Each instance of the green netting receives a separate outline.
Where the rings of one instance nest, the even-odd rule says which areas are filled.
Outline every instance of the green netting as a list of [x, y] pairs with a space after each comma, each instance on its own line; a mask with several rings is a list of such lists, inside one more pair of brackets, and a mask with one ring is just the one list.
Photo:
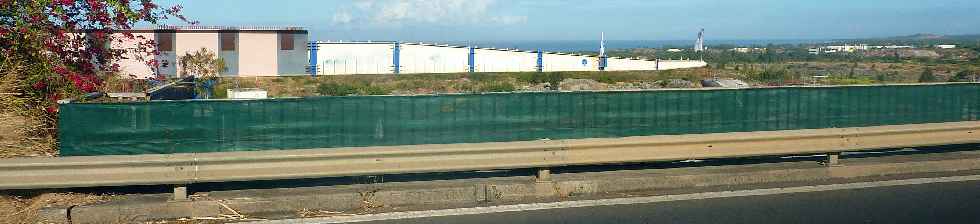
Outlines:
[[368, 96], [236, 101], [183, 101], [107, 104], [68, 104], [61, 107], [60, 124], [61, 154], [65, 156], [176, 153], [296, 149], [395, 145], [495, 142], [547, 139], [568, 139], [803, 129], [945, 122], [976, 120], [980, 112], [980, 84], [962, 84], [831, 87], [803, 87], [747, 89], [635, 91], [621, 92], [559, 92], [480, 94], [431, 96]]

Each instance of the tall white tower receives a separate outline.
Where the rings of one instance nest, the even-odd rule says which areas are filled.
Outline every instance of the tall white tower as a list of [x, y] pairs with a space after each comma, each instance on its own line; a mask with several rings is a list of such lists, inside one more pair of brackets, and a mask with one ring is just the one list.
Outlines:
[[605, 43], [604, 32], [601, 33], [600, 47], [599, 56], [601, 57], [606, 55], [605, 52]]
[[704, 38], [703, 40], [704, 29], [702, 28], [698, 34], [698, 38], [695, 44], [695, 49], [694, 49], [696, 53], [700, 53], [698, 55], [700, 60], [703, 61], [705, 48], [704, 45]]
[[600, 71], [604, 71], [607, 66], [607, 60], [605, 43], [604, 32], [601, 32], [600, 46], [599, 53], [599, 65], [598, 67]]
[[704, 47], [704, 41], [703, 37], [704, 29], [702, 28], [698, 34], [698, 38], [695, 44], [695, 52], [701, 52], [705, 50]]

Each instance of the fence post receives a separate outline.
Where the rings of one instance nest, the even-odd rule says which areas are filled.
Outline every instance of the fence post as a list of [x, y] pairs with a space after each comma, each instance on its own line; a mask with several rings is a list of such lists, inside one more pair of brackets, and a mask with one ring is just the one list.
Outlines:
[[176, 202], [187, 201], [189, 201], [188, 193], [186, 185], [174, 185], [173, 188], [173, 196], [172, 200]]
[[539, 182], [551, 182], [551, 174], [550, 169], [546, 168], [540, 168], [537, 170], [536, 177], [536, 181]]
[[832, 152], [827, 154], [827, 158], [826, 165], [829, 166], [840, 166], [840, 157], [841, 153], [839, 152]]

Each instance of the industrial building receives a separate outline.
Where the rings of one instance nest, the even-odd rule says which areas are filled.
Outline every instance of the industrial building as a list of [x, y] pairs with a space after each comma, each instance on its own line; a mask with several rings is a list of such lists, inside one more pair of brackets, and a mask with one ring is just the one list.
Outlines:
[[[120, 62], [122, 72], [139, 79], [160, 76], [177, 77], [180, 69], [176, 58], [205, 48], [215, 53], [226, 62], [226, 69], [221, 76], [274, 76], [319, 75], [384, 74], [459, 73], [468, 72], [532, 72], [587, 71], [664, 70], [707, 66], [705, 62], [698, 60], [668, 60], [623, 58], [511, 49], [482, 48], [470, 46], [455, 46], [426, 43], [379, 42], [352, 42], [308, 41], [308, 31], [298, 27], [242, 27], [196, 26], [186, 27], [165, 26], [153, 29], [136, 29], [119, 31], [112, 35], [123, 35], [128, 32], [141, 39], [154, 41], [160, 54], [149, 56], [159, 62], [157, 67], [150, 67], [136, 57], [130, 57]], [[134, 41], [113, 44], [114, 49], [132, 49], [137, 45]], [[115, 38], [122, 41], [128, 38]]]
[[545, 72], [568, 71], [615, 71], [638, 70], [664, 70], [685, 68], [704, 67], [706, 63], [699, 60], [666, 60], [622, 58], [549, 52], [508, 49], [483, 48], [468, 46], [456, 46], [427, 43], [377, 42], [326, 42], [318, 41], [310, 43], [310, 72], [316, 75], [386, 74], [452, 73], [473, 72]]
[[133, 49], [140, 39], [154, 41], [160, 54], [145, 59], [155, 59], [159, 65], [155, 68], [150, 67], [136, 57], [130, 57], [119, 62], [122, 72], [138, 78], [146, 78], [158, 75], [176, 77], [179, 71], [177, 57], [206, 48], [225, 60], [226, 70], [220, 75], [227, 76], [273, 76], [306, 74], [308, 31], [298, 27], [231, 27], [209, 26], [178, 27], [173, 26], [164, 26], [154, 29], [136, 29], [119, 31], [113, 35], [133, 34], [138, 39], [116, 38], [125, 42], [113, 44], [115, 49]]

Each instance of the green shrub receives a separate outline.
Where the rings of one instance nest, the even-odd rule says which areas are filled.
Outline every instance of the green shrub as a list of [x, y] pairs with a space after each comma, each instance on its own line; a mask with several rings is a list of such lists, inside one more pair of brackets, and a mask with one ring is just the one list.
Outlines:
[[864, 78], [832, 78], [827, 80], [827, 84], [832, 85], [865, 85], [874, 84], [875, 80], [870, 79], [866, 77], [862, 77]]
[[388, 95], [392, 92], [380, 86], [374, 85], [364, 85], [359, 90], [360, 94], [365, 95]]
[[759, 82], [768, 83], [783, 83], [791, 77], [786, 70], [780, 69], [766, 69], [761, 72], [752, 74], [748, 77], [750, 80]]
[[508, 82], [489, 82], [484, 85], [483, 91], [486, 92], [512, 92], [516, 91], [516, 89], [514, 85]]
[[611, 77], [611, 75], [603, 73], [600, 73], [596, 79], [596, 81], [601, 82], [599, 83], [613, 84], [617, 82], [614, 78]]
[[318, 84], [316, 92], [320, 95], [327, 96], [346, 96], [356, 94], [357, 90], [353, 85], [329, 82], [325, 83]]
[[549, 73], [547, 76], [547, 81], [552, 90], [558, 90], [561, 82], [565, 79], [563, 73], [557, 72], [555, 73]]
[[216, 84], [213, 90], [213, 98], [216, 99], [227, 99], [228, 97], [227, 90], [229, 89], [229, 85], [225, 84], [221, 84], [220, 82]]
[[931, 68], [926, 68], [920, 75], [918, 79], [918, 82], [922, 83], [935, 82], [939, 79], [935, 76]]
[[481, 82], [489, 80], [494, 80], [495, 78], [495, 74], [479, 73], [467, 73], [466, 76], [469, 80], [476, 82]]

